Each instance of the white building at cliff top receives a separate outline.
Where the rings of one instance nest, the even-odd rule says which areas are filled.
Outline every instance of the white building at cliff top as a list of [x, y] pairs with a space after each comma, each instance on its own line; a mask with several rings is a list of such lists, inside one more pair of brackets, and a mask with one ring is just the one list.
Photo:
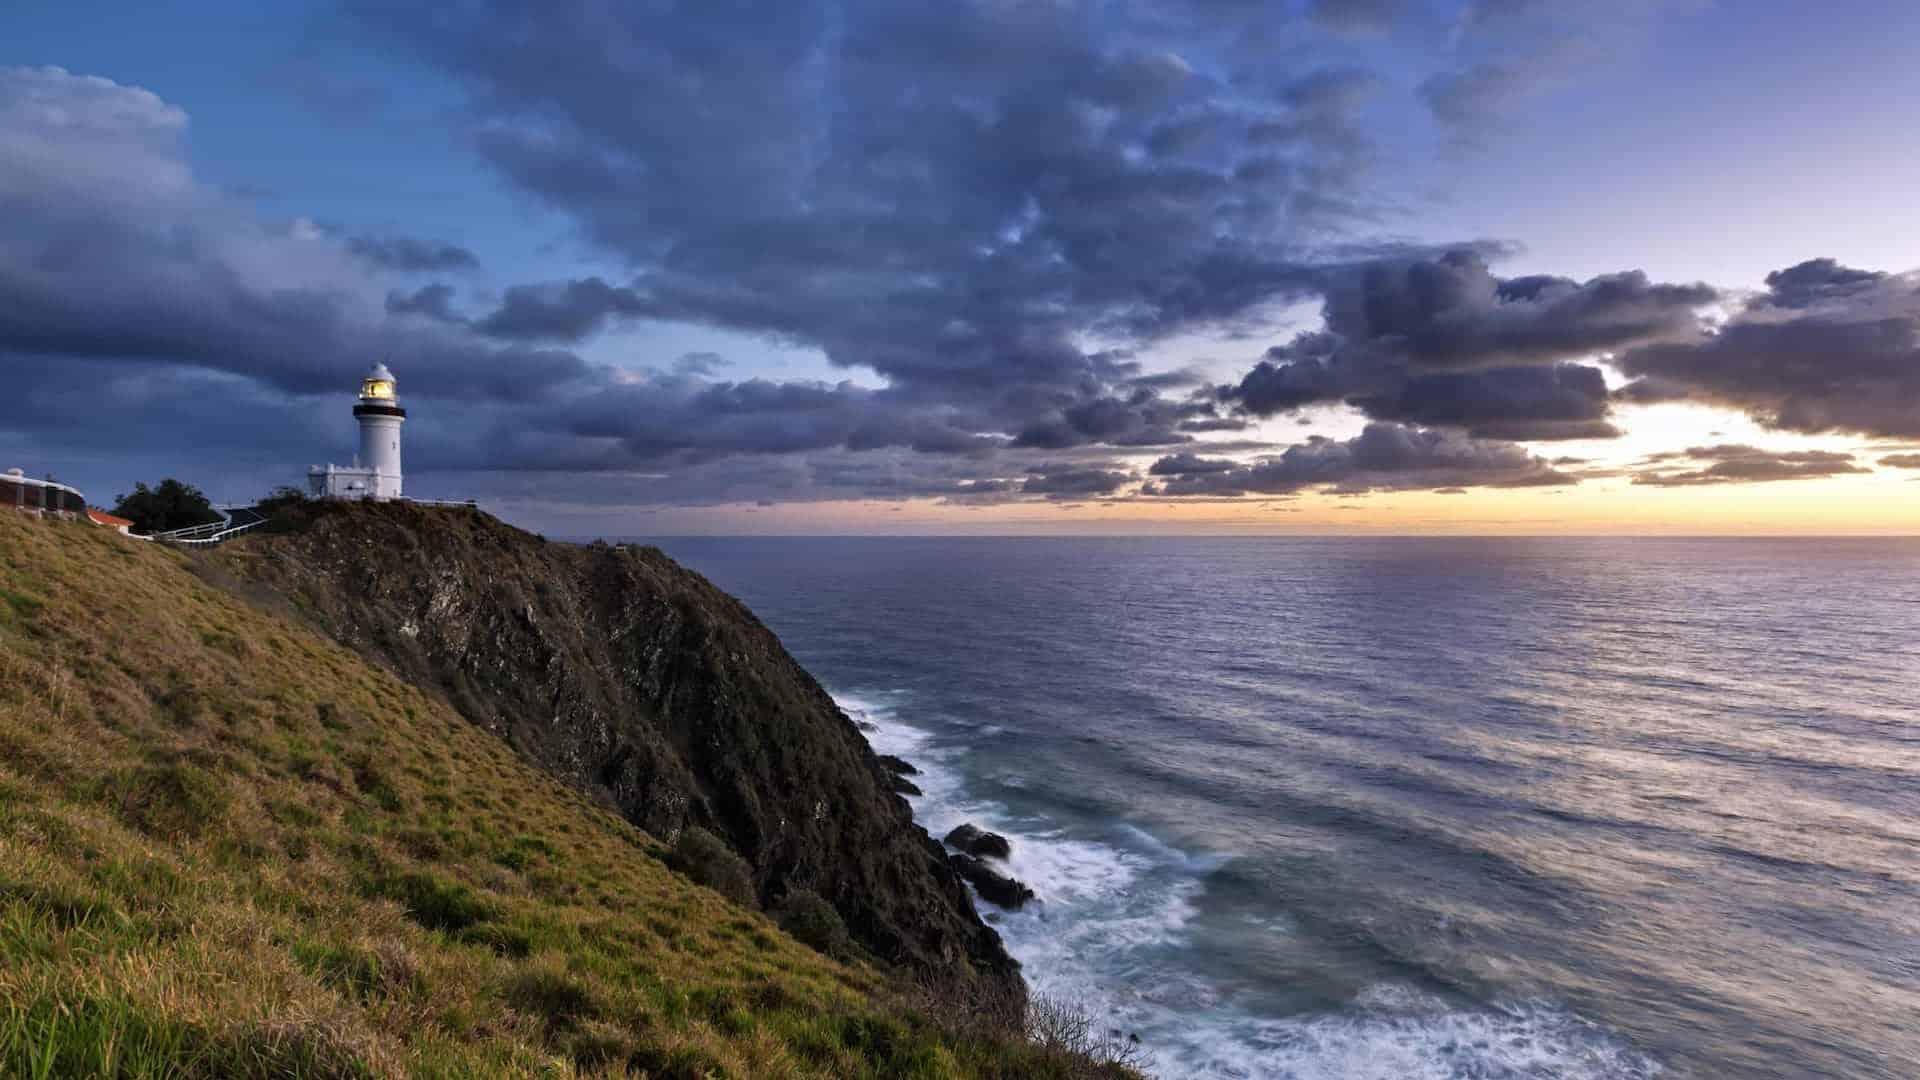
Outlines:
[[310, 494], [316, 497], [352, 499], [392, 500], [402, 498], [401, 430], [407, 414], [397, 401], [395, 378], [384, 364], [376, 364], [361, 384], [360, 395], [353, 411], [359, 426], [359, 453], [352, 467], [329, 465], [311, 467], [308, 476]]

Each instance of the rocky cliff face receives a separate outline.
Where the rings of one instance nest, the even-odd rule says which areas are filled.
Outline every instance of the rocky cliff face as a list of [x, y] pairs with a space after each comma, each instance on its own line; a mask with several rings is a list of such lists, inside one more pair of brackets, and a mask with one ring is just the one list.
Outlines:
[[461, 713], [569, 783], [607, 800], [629, 819], [664, 840], [693, 823], [726, 839], [752, 865], [763, 904], [793, 888], [812, 888], [839, 910], [854, 937], [880, 957], [936, 984], [1016, 998], [1023, 994], [1017, 966], [981, 919], [938, 844], [920, 828], [856, 726], [745, 606], [652, 548], [552, 544], [476, 511], [384, 505], [311, 504], [285, 511], [276, 530], [227, 545], [206, 558], [209, 575], [233, 579], [258, 600], [285, 602], [337, 638], [421, 685], [440, 690]]

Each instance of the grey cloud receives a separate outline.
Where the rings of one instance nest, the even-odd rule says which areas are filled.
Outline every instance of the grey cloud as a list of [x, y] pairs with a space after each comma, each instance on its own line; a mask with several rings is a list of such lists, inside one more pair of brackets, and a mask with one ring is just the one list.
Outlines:
[[1512, 439], [1603, 438], [1617, 434], [1608, 419], [1612, 401], [1598, 368], [1564, 361], [1633, 345], [1700, 337], [1698, 309], [1719, 295], [1708, 286], [1653, 283], [1640, 271], [1605, 275], [1583, 282], [1541, 275], [1502, 279], [1491, 273], [1481, 252], [1458, 250], [1436, 257], [1379, 261], [1326, 271], [1325, 329], [1301, 334], [1273, 349], [1235, 385], [1221, 389], [1222, 399], [1253, 415], [1268, 416], [1326, 402], [1347, 402], [1375, 419], [1458, 427], [1483, 437]]
[[1503, 368], [1477, 372], [1424, 375], [1407, 379], [1391, 392], [1348, 399], [1370, 417], [1431, 426], [1457, 426], [1478, 437], [1521, 441], [1613, 438], [1621, 434], [1607, 419], [1612, 402], [1600, 369], [1575, 363], [1550, 366]]
[[1160, 458], [1148, 469], [1151, 476], [1184, 476], [1230, 472], [1240, 467], [1236, 461], [1223, 458], [1207, 458], [1187, 453], [1181, 453]]
[[1920, 435], [1920, 277], [1853, 270], [1826, 260], [1813, 260], [1770, 275], [1768, 292], [1747, 305], [1713, 333], [1696, 340], [1650, 344], [1623, 352], [1615, 361], [1622, 372], [1637, 379], [1620, 390], [1622, 399], [1638, 403], [1685, 400], [1740, 409], [1767, 427], [1812, 433], [1835, 431], [1891, 436]]
[[[0, 214], [9, 224], [0, 237], [0, 354], [191, 366], [253, 379], [295, 395], [349, 387], [372, 357], [402, 356], [421, 385], [447, 397], [539, 399], [566, 382], [593, 378], [593, 370], [569, 352], [496, 346], [449, 327], [391, 323], [359, 257], [317, 229], [260, 222], [195, 181], [179, 143], [186, 117], [146, 91], [54, 69], [0, 68], [0, 136], [15, 152], [14, 167], [0, 172]], [[129, 173], [144, 177], [140, 186], [122, 182]]]
[[388, 294], [385, 304], [388, 313], [399, 315], [421, 315], [441, 322], [458, 323], [466, 321], [451, 308], [455, 289], [444, 283], [433, 283], [421, 287], [411, 292], [396, 290]]
[[1658, 468], [1635, 473], [1634, 484], [1654, 486], [1691, 486], [1795, 480], [1865, 472], [1869, 470], [1856, 465], [1852, 454], [1824, 451], [1773, 452], [1745, 445], [1721, 444], [1656, 455], [1648, 460], [1661, 462], [1684, 459], [1696, 463], [1706, 463], [1703, 467], [1678, 470]]
[[1367, 264], [1348, 272], [1329, 289], [1326, 311], [1329, 331], [1346, 340], [1391, 345], [1412, 368], [1454, 370], [1546, 363], [1651, 340], [1691, 336], [1697, 332], [1696, 310], [1718, 298], [1717, 292], [1707, 285], [1653, 283], [1639, 270], [1597, 276], [1584, 282], [1549, 276], [1495, 278], [1480, 252], [1460, 249], [1435, 259]]
[[1878, 465], [1895, 468], [1920, 469], [1920, 453], [1903, 453], [1884, 456], [1878, 459]]
[[1069, 499], [1111, 494], [1134, 479], [1133, 474], [1115, 469], [1063, 468], [1040, 465], [1032, 468], [1021, 486], [1022, 493], [1042, 495], [1052, 499]]
[[1348, 494], [1379, 490], [1408, 490], [1482, 486], [1507, 487], [1560, 485], [1577, 482], [1514, 444], [1389, 423], [1372, 423], [1352, 439], [1338, 440], [1317, 436], [1291, 447], [1278, 456], [1228, 470], [1176, 475], [1144, 489], [1142, 493], [1162, 496], [1293, 493], [1312, 488]]
[[596, 277], [564, 282], [514, 286], [507, 290], [498, 309], [474, 324], [478, 330], [490, 336], [518, 340], [581, 341], [603, 327], [610, 318], [644, 316], [650, 309], [646, 301], [632, 289], [613, 286]]
[[1127, 397], [1097, 397], [1064, 406], [1045, 420], [1026, 427], [1015, 440], [1016, 446], [1053, 449], [1090, 444], [1121, 446], [1157, 446], [1192, 442], [1192, 436], [1179, 431], [1176, 427], [1190, 417], [1211, 410], [1203, 403], [1172, 403], [1156, 397], [1149, 391], [1136, 391]]
[[686, 353], [677, 358], [672, 365], [672, 373], [678, 375], [711, 376], [720, 368], [729, 366], [730, 362], [719, 354], [711, 352], [700, 351]]
[[346, 241], [346, 250], [377, 268], [407, 272], [444, 272], [476, 269], [480, 265], [477, 256], [468, 249], [452, 244], [424, 240], [414, 237], [394, 234], [350, 236]]
[[1792, 309], [1804, 309], [1820, 304], [1841, 301], [1867, 290], [1883, 281], [1888, 275], [1882, 272], [1862, 270], [1843, 266], [1833, 259], [1824, 257], [1806, 261], [1768, 274], [1765, 280], [1769, 290], [1749, 306], [1760, 308], [1769, 306]]
[[777, 382], [759, 379], [720, 383], [682, 375], [662, 375], [644, 380], [611, 385], [556, 403], [531, 418], [543, 427], [588, 440], [611, 440], [628, 460], [639, 462], [678, 452], [779, 454], [837, 448], [859, 451], [899, 446], [936, 454], [982, 453], [1005, 445], [1006, 439], [978, 433], [961, 414], [936, 406], [922, 406], [891, 393], [863, 388], [851, 383]]
[[[513, 340], [578, 341], [615, 317], [654, 318], [720, 326], [820, 348], [834, 364], [873, 368], [895, 388], [990, 414], [996, 426], [1038, 447], [1105, 438], [1122, 445], [1174, 441], [1181, 418], [1130, 397], [1135, 389], [1170, 390], [1077, 345], [1090, 331], [1128, 345], [1241, 318], [1270, 301], [1311, 291], [1300, 244], [1355, 198], [1356, 106], [1372, 82], [1361, 71], [1274, 71], [1272, 57], [1242, 46], [1285, 22], [1262, 4], [1222, 10], [1179, 2], [1118, 11], [1082, 5], [923, 5], [799, 2], [749, 14], [731, 5], [603, 6], [581, 3], [528, 4], [477, 3], [453, 21], [420, 9], [368, 4], [358, 9], [387, 42], [427, 58], [470, 88], [474, 146], [511, 183], [571, 216], [588, 240], [635, 270], [625, 285], [571, 283], [515, 294], [479, 328]], [[1229, 58], [1224, 70], [1198, 68], [1177, 53], [1185, 45]], [[1239, 133], [1264, 123], [1290, 134], [1254, 148]], [[1118, 399], [1138, 415], [1121, 423], [1095, 417]], [[495, 47], [510, 26], [513, 50]]]

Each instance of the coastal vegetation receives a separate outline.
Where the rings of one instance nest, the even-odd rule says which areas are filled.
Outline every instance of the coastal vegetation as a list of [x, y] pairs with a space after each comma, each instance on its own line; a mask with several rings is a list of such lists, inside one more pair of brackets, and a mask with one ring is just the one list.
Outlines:
[[499, 1076], [1132, 1076], [1084, 1015], [1044, 1002], [998, 1021], [951, 999], [955, 985], [912, 980], [846, 936], [833, 905], [792, 888], [769, 916], [755, 908], [755, 875], [712, 833], [657, 837], [531, 763], [443, 700], [300, 623], [243, 601], [200, 574], [197, 558], [88, 527], [0, 513], [0, 1074], [24, 1076]]
[[305, 500], [275, 507], [265, 527], [194, 562], [195, 571], [224, 589], [298, 621], [414, 684], [436, 690], [465, 720], [507, 742], [525, 759], [651, 835], [672, 841], [673, 864], [736, 901], [770, 911], [795, 891], [811, 892], [831, 904], [860, 948], [951, 998], [1003, 1016], [1018, 1016], [1026, 989], [1017, 965], [977, 911], [957, 866], [914, 820], [896, 769], [878, 755], [838, 704], [743, 604], [652, 546], [551, 543], [475, 509]]
[[151, 489], [144, 483], [137, 483], [132, 493], [120, 495], [111, 513], [134, 522], [130, 531], [144, 535], [208, 524], [220, 520], [209, 499], [197, 487], [169, 476]]

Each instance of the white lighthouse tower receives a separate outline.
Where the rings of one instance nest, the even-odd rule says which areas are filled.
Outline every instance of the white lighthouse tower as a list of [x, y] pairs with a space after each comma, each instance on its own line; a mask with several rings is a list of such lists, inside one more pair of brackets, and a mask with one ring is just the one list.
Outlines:
[[395, 378], [384, 364], [376, 364], [362, 382], [360, 395], [353, 411], [359, 426], [359, 453], [353, 467], [317, 466], [309, 470], [309, 489], [315, 497], [388, 500], [402, 498], [401, 428], [408, 414], [398, 403]]

